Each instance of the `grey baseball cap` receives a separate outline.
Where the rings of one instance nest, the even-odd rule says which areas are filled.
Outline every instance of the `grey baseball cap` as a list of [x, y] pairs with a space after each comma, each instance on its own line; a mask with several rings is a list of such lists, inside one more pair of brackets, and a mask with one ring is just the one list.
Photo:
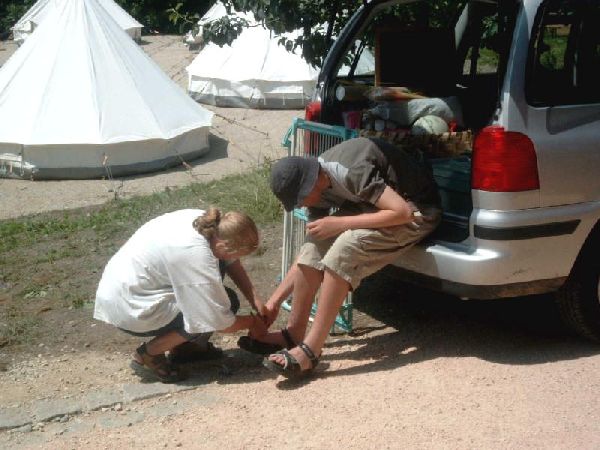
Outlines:
[[318, 177], [320, 164], [317, 159], [313, 157], [304, 157], [293, 156], [283, 158], [276, 162], [271, 169], [271, 188], [276, 197], [281, 201], [286, 211], [292, 211], [295, 207], [300, 206], [305, 197], [312, 191], [316, 183]]

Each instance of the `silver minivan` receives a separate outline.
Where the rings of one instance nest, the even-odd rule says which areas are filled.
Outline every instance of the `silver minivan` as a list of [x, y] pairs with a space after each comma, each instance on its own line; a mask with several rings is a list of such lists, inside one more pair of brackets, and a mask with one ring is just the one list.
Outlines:
[[[351, 111], [373, 111], [373, 99], [360, 94], [376, 87], [418, 85], [416, 91], [429, 97], [450, 98], [461, 107], [453, 129], [473, 134], [470, 148], [461, 154], [430, 158], [443, 201], [444, 220], [432, 238], [415, 247], [395, 264], [402, 279], [466, 298], [488, 299], [554, 292], [566, 322], [580, 334], [594, 340], [600, 339], [600, 0], [528, 0], [470, 1], [455, 11], [444, 12], [432, 7], [432, 2], [373, 0], [364, 3], [351, 18], [326, 56], [318, 82], [317, 95], [307, 109], [307, 119], [342, 126]], [[385, 117], [379, 118], [379, 131], [389, 126]]]

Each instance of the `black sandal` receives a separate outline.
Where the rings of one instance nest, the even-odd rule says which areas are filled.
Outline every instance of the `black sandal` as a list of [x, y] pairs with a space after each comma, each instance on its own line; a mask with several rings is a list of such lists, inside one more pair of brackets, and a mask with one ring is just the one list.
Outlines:
[[131, 361], [130, 366], [140, 377], [147, 377], [149, 376], [164, 383], [175, 383], [184, 379], [183, 375], [175, 368], [171, 365], [164, 354], [155, 355], [151, 355], [147, 353], [146, 342], [136, 349], [136, 352], [142, 361], [141, 363], [135, 359]]
[[[239, 338], [237, 343], [239, 347], [249, 352], [265, 356], [275, 353], [284, 349], [281, 345], [262, 342], [249, 336], [243, 336]], [[290, 349], [296, 346], [296, 345], [287, 328], [282, 328], [281, 332], [286, 344], [285, 348]]]
[[278, 355], [282, 355], [285, 361], [283, 366], [269, 359], [268, 357], [263, 360], [263, 366], [272, 371], [282, 375], [288, 378], [300, 378], [309, 375], [315, 369], [319, 362], [320, 356], [318, 358], [311, 349], [303, 342], [297, 346], [301, 349], [311, 362], [311, 368], [303, 370], [295, 357], [290, 354], [287, 350], [282, 350], [274, 354]]

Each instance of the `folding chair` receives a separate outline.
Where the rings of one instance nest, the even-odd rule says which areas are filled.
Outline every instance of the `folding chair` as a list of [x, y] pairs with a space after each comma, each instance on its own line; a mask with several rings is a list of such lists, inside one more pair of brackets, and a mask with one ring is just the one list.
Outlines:
[[[357, 131], [339, 126], [333, 126], [295, 118], [290, 128], [283, 139], [282, 145], [288, 148], [288, 156], [299, 156], [306, 157], [317, 156], [342, 141], [357, 137]], [[305, 226], [307, 219], [304, 208], [296, 208], [295, 210], [284, 215], [282, 266], [281, 278], [282, 280], [294, 262], [298, 252], [305, 239]], [[346, 332], [352, 332], [352, 293], [349, 293], [344, 302], [336, 318], [332, 331], [337, 327]], [[281, 305], [288, 311], [292, 308], [289, 298]], [[312, 306], [311, 319], [314, 317], [317, 307], [316, 301]]]

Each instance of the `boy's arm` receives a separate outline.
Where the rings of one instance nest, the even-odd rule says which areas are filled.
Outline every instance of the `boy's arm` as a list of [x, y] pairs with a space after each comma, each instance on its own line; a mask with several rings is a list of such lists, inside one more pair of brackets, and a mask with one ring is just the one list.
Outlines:
[[297, 268], [296, 264], [293, 264], [282, 281], [279, 284], [268, 300], [265, 305], [265, 316], [269, 326], [274, 322], [278, 315], [282, 302], [290, 296], [293, 290], [295, 275]]
[[413, 205], [405, 200], [387, 185], [375, 205], [379, 210], [371, 213], [366, 213], [350, 216], [330, 216], [319, 219], [307, 224], [307, 233], [317, 239], [325, 239], [339, 234], [350, 229], [374, 229], [400, 225], [416, 221], [413, 213], [417, 210]]

